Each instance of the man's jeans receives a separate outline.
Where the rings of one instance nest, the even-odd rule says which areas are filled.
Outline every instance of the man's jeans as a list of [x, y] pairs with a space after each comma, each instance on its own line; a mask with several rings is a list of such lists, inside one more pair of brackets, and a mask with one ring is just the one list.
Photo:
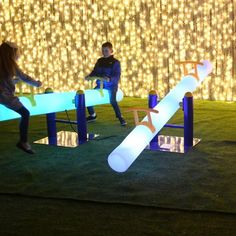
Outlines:
[[[111, 104], [113, 108], [117, 118], [121, 118], [121, 114], [120, 109], [116, 100], [117, 87], [113, 88], [110, 88], [108, 89], [110, 93], [110, 104]], [[95, 112], [94, 108], [92, 107], [94, 106], [89, 106], [91, 107], [87, 107], [87, 108], [89, 115], [93, 115]], [[96, 86], [95, 89], [98, 89]]]

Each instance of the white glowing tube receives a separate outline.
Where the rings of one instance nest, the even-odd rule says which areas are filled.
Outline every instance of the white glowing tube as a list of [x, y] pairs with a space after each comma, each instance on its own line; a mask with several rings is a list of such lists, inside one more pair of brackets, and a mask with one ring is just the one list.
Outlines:
[[[34, 100], [36, 103], [36, 105], [32, 104], [29, 98], [25, 97], [21, 97], [19, 98], [23, 105], [30, 111], [30, 115], [37, 115], [50, 113], [55, 112], [59, 112], [67, 110], [71, 110], [75, 109], [75, 105], [73, 101], [75, 97], [76, 93], [75, 91], [71, 92], [51, 93], [46, 94], [42, 94], [34, 95]], [[86, 107], [91, 106], [110, 103], [109, 91], [105, 89], [103, 91], [103, 95], [101, 95], [100, 91], [92, 89], [92, 90], [84, 90], [85, 96], [85, 102]], [[13, 119], [20, 117], [19, 114], [11, 110], [0, 104], [0, 121], [8, 120]], [[123, 93], [119, 88], [116, 95], [117, 102], [123, 100]]]
[[[159, 113], [151, 113], [152, 122], [155, 129], [154, 134], [148, 127], [143, 125], [139, 125], [133, 129], [133, 130], [115, 150], [109, 155], [108, 160], [110, 167], [114, 170], [118, 172], [125, 172], [149, 143], [153, 138], [163, 127], [179, 108], [179, 104], [182, 100], [186, 92], [193, 92], [207, 76], [212, 71], [212, 67], [211, 63], [207, 61], [202, 61], [203, 65], [197, 65], [199, 81], [192, 75], [187, 75], [183, 77], [181, 81], [177, 84], [175, 88], [170, 91], [154, 108], [154, 109], [159, 111]], [[147, 115], [142, 121], [147, 121]]]

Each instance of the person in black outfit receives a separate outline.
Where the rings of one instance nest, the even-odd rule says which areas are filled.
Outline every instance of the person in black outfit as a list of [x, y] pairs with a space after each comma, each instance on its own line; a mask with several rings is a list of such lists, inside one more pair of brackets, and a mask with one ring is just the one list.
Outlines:
[[[116, 100], [116, 95], [118, 87], [118, 83], [120, 79], [121, 71], [120, 63], [113, 55], [113, 47], [111, 43], [107, 42], [102, 45], [102, 51], [103, 57], [99, 58], [97, 61], [93, 70], [89, 75], [84, 78], [88, 79], [93, 76], [102, 77], [103, 81], [103, 88], [109, 90], [110, 98], [110, 103], [112, 106], [114, 110], [116, 116], [119, 120], [121, 125], [124, 126], [127, 124], [123, 117], [122, 116], [120, 109]], [[89, 115], [86, 120], [89, 122], [95, 121], [97, 117], [93, 107], [87, 107]], [[96, 80], [96, 85], [95, 89], [99, 89], [101, 84], [101, 80], [97, 79], [99, 80]]]

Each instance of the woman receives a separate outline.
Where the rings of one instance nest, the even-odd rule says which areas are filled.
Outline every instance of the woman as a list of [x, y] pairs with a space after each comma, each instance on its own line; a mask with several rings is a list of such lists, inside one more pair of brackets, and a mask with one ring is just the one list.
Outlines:
[[3, 42], [0, 46], [0, 104], [4, 105], [8, 108], [13, 110], [21, 115], [20, 126], [19, 124], [20, 137], [19, 141], [16, 146], [26, 152], [30, 154], [34, 154], [35, 153], [31, 148], [30, 144], [28, 142], [28, 134], [29, 116], [30, 116], [29, 112], [23, 105], [20, 101], [18, 97], [14, 95], [15, 89], [15, 83], [21, 80], [31, 85], [37, 87], [41, 87], [42, 83], [33, 79], [29, 76], [23, 73], [19, 68], [16, 62], [20, 55], [19, 50], [16, 44], [9, 42]]

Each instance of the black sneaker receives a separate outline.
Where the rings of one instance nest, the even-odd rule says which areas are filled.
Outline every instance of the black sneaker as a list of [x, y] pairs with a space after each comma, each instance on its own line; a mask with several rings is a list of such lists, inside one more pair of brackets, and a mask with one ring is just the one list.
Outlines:
[[118, 119], [119, 119], [121, 126], [126, 126], [127, 124], [127, 123], [124, 119], [123, 117], [119, 117]]
[[26, 143], [19, 142], [16, 144], [16, 148], [17, 147], [25, 152], [29, 154], [35, 154], [35, 151], [31, 149], [31, 148], [30, 144], [26, 142]]
[[87, 122], [92, 122], [96, 120], [97, 118], [96, 114], [95, 116], [90, 116], [92, 115], [89, 116], [86, 118]]

